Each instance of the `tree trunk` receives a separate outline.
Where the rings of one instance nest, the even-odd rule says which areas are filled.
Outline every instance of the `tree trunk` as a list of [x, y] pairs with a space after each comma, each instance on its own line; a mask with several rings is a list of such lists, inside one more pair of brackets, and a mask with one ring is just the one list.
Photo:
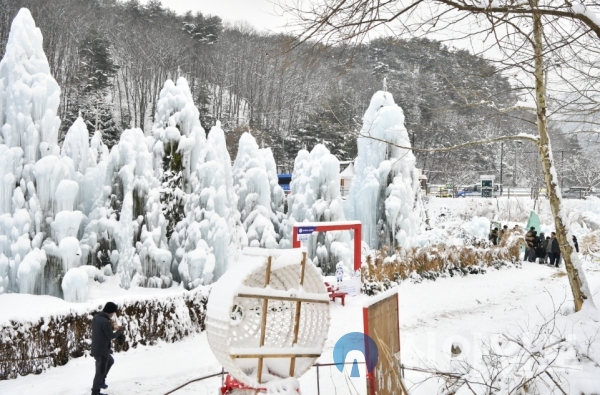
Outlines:
[[[593, 301], [584, 272], [577, 255], [569, 241], [568, 223], [565, 219], [558, 184], [557, 174], [553, 162], [550, 141], [547, 124], [546, 105], [546, 89], [544, 75], [543, 48], [543, 29], [541, 15], [534, 13], [533, 17], [535, 65], [535, 79], [537, 110], [537, 122], [539, 137], [538, 147], [546, 184], [547, 192], [555, 224], [556, 235], [565, 265], [574, 300], [575, 311], [581, 311], [584, 301], [593, 306]], [[534, 9], [538, 6], [538, 0], [530, 0]]]

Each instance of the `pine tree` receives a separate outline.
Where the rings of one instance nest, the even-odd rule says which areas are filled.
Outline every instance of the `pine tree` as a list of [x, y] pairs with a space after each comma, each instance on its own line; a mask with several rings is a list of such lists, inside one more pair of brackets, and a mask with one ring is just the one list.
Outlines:
[[70, 110], [66, 115], [66, 122], [62, 129], [66, 130], [80, 115], [84, 120], [91, 138], [96, 130], [100, 130], [102, 135], [102, 141], [109, 149], [118, 143], [121, 132], [113, 116], [112, 106], [108, 92], [118, 68], [111, 56], [110, 51], [111, 42], [99, 31], [92, 26], [79, 43], [78, 52], [80, 62], [77, 74], [78, 86], [78, 92], [74, 103], [71, 103]]

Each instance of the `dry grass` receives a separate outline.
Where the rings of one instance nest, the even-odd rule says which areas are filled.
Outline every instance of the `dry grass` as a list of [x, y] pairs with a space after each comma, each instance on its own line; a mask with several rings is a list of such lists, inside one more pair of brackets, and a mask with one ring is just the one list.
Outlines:
[[450, 276], [481, 273], [489, 267], [500, 267], [509, 264], [519, 262], [520, 246], [524, 243], [521, 234], [515, 232], [505, 239], [500, 245], [487, 248], [471, 246], [450, 246], [442, 244], [434, 245], [423, 248], [401, 249], [396, 250], [390, 257], [385, 251], [380, 251], [367, 258], [367, 267], [363, 271], [363, 291], [371, 295], [384, 290], [401, 281], [410, 278], [419, 281], [424, 278], [431, 279], [446, 275]]
[[596, 258], [596, 259], [600, 258], [600, 229], [590, 233], [584, 237], [580, 242], [580, 251], [586, 256], [590, 258]]

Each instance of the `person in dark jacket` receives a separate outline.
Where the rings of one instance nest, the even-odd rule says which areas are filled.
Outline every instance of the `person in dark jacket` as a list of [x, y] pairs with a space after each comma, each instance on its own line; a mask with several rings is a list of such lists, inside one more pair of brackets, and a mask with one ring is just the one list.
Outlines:
[[555, 232], [551, 232], [551, 249], [552, 255], [550, 263], [550, 266], [553, 266], [558, 267], [560, 262], [561, 253], [558, 240], [557, 240]]
[[546, 256], [545, 263], [549, 264], [552, 259], [552, 255], [551, 248], [552, 247], [551, 243], [551, 239], [548, 235], [546, 238], [545, 244]]
[[498, 245], [498, 236], [499, 238], [498, 232], [498, 228], [496, 227], [490, 231], [489, 237], [489, 241], [494, 245]]
[[114, 361], [111, 355], [111, 341], [118, 338], [123, 335], [124, 329], [120, 326], [116, 327], [114, 332], [113, 327], [111, 323], [111, 319], [117, 310], [117, 305], [109, 301], [104, 307], [103, 310], [95, 315], [92, 320], [92, 335], [91, 354], [95, 359], [95, 373], [92, 390], [92, 395], [102, 395], [99, 390], [107, 388], [105, 381], [107, 375]]
[[576, 237], [576, 236], [573, 235], [572, 238], [573, 243], [577, 253], [579, 253], [579, 248], [578, 241]]
[[544, 262], [546, 254], [546, 248], [547, 244], [545, 236], [543, 232], [541, 232], [539, 237], [537, 241], [536, 254], [536, 256], [538, 259], [539, 264], [544, 264]]
[[531, 227], [527, 233], [525, 239], [527, 246], [524, 261], [535, 262], [536, 253], [537, 239], [537, 233], [535, 227]]

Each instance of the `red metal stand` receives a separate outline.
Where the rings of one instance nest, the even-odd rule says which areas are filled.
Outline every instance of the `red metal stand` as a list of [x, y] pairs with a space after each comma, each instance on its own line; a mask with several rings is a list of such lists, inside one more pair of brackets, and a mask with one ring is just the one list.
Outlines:
[[232, 390], [236, 389], [240, 389], [255, 390], [266, 392], [266, 388], [255, 388], [247, 386], [244, 384], [239, 382], [229, 375], [227, 375], [223, 386], [221, 389], [221, 393], [222, 395], [229, 394]]

